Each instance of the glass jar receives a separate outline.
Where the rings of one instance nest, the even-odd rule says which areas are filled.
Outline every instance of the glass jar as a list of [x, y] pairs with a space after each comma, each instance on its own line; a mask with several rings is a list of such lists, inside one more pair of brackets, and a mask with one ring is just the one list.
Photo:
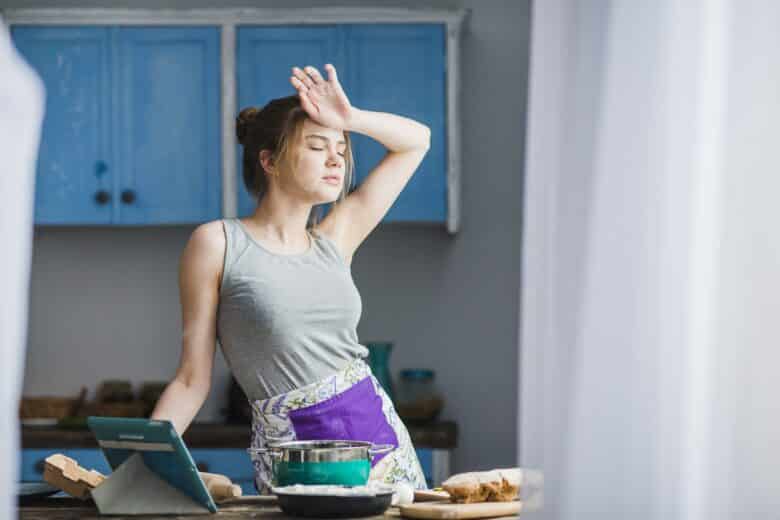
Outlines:
[[411, 422], [426, 422], [435, 420], [443, 408], [444, 400], [434, 381], [435, 375], [434, 371], [429, 369], [407, 369], [401, 371], [399, 384], [396, 389], [396, 408], [399, 415], [403, 420]]

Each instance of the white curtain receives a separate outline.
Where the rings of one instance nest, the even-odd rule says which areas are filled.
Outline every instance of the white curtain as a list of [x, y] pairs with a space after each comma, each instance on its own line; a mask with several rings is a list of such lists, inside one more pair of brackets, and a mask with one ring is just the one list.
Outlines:
[[7, 29], [0, 20], [0, 244], [0, 335], [0, 415], [0, 512], [0, 518], [16, 518], [16, 485], [19, 467], [19, 448], [18, 407], [21, 388], [27, 328], [28, 293], [32, 236], [33, 196], [36, 160], [43, 114], [43, 88], [39, 79], [21, 59], [12, 46]]
[[527, 147], [520, 358], [521, 402], [518, 449], [522, 465], [542, 468], [545, 474], [544, 508], [533, 516], [548, 519], [766, 519], [780, 517], [780, 233], [780, 1], [674, 0], [639, 1], [545, 0], [533, 4]]

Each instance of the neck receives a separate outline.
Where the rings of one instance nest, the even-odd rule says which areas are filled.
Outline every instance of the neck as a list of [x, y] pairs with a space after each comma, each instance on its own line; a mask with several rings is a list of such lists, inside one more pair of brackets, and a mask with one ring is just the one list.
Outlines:
[[312, 207], [310, 203], [296, 201], [278, 196], [269, 191], [265, 195], [251, 216], [246, 219], [264, 237], [277, 243], [294, 248], [307, 248], [309, 241], [306, 231], [306, 227]]

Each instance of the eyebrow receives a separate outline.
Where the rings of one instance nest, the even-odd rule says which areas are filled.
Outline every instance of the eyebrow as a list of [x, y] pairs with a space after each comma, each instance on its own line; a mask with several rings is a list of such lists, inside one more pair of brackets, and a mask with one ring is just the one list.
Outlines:
[[[325, 136], [317, 134], [311, 134], [304, 137], [309, 138], [317, 138], [323, 140], [327, 142], [331, 142], [329, 138]], [[345, 146], [346, 142], [343, 140], [339, 140], [337, 144], [344, 144]]]

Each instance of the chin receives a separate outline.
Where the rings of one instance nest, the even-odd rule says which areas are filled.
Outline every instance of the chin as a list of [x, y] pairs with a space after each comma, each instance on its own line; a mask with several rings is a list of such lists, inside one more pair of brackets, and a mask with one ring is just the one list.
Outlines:
[[334, 194], [332, 193], [322, 194], [322, 197], [319, 198], [319, 200], [318, 204], [327, 204], [332, 203], [337, 201], [340, 193], [340, 189], [339, 192]]

